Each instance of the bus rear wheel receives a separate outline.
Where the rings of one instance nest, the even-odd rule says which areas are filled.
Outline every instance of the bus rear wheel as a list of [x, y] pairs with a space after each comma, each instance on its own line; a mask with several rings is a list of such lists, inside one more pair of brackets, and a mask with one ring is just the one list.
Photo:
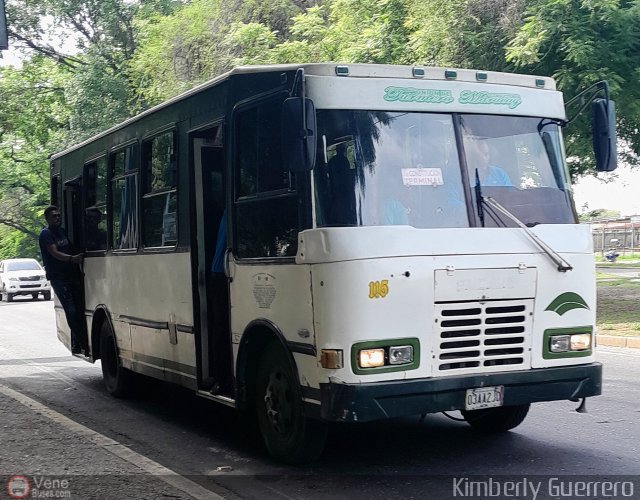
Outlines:
[[103, 378], [106, 390], [112, 395], [116, 397], [126, 397], [129, 387], [130, 372], [122, 366], [120, 359], [118, 355], [115, 336], [108, 322], [104, 321], [101, 327], [100, 336], [100, 353]]
[[468, 411], [461, 411], [462, 415], [470, 426], [474, 429], [486, 433], [496, 433], [508, 431], [516, 427], [523, 422], [529, 411], [530, 404], [523, 405], [507, 406]]
[[276, 342], [271, 342], [265, 350], [258, 368], [256, 383], [256, 409], [259, 428], [267, 449], [274, 458], [287, 464], [306, 463], [312, 461], [319, 457], [324, 447], [328, 429], [325, 423], [308, 418], [304, 415], [300, 388], [291, 365], [282, 347]]

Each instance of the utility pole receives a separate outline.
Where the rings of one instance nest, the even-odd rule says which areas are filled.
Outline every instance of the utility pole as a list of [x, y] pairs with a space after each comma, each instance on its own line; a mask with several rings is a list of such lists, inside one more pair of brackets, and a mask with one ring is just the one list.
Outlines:
[[4, 0], [0, 0], [0, 50], [8, 50], [8, 39], [6, 18], [5, 5]]

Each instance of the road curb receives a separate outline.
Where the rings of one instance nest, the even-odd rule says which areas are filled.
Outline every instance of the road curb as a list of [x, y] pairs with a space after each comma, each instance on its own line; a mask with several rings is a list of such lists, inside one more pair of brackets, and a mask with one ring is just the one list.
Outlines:
[[623, 336], [603, 335], [596, 335], [596, 346], [622, 347], [629, 348], [636, 348], [640, 349], [640, 337], [627, 337]]

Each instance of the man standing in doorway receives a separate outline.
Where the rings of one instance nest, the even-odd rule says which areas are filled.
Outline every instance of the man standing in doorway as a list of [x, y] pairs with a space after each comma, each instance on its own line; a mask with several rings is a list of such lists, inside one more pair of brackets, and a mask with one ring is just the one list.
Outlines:
[[60, 225], [60, 213], [57, 207], [52, 205], [45, 209], [44, 214], [48, 226], [42, 230], [38, 240], [47, 277], [64, 310], [67, 321], [71, 331], [71, 350], [73, 354], [79, 354], [83, 349], [88, 356], [88, 349], [83, 327], [82, 284], [80, 267], [83, 257], [82, 253], [74, 254], [73, 248], [64, 230]]

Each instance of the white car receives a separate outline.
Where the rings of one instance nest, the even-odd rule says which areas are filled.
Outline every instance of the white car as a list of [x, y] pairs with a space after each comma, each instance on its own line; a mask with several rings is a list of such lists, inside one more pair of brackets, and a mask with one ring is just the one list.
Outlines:
[[7, 302], [11, 302], [16, 295], [31, 295], [33, 299], [37, 299], [41, 292], [45, 300], [51, 300], [51, 286], [49, 282], [46, 278], [44, 268], [34, 259], [7, 259], [0, 262], [0, 301], [4, 295]]

